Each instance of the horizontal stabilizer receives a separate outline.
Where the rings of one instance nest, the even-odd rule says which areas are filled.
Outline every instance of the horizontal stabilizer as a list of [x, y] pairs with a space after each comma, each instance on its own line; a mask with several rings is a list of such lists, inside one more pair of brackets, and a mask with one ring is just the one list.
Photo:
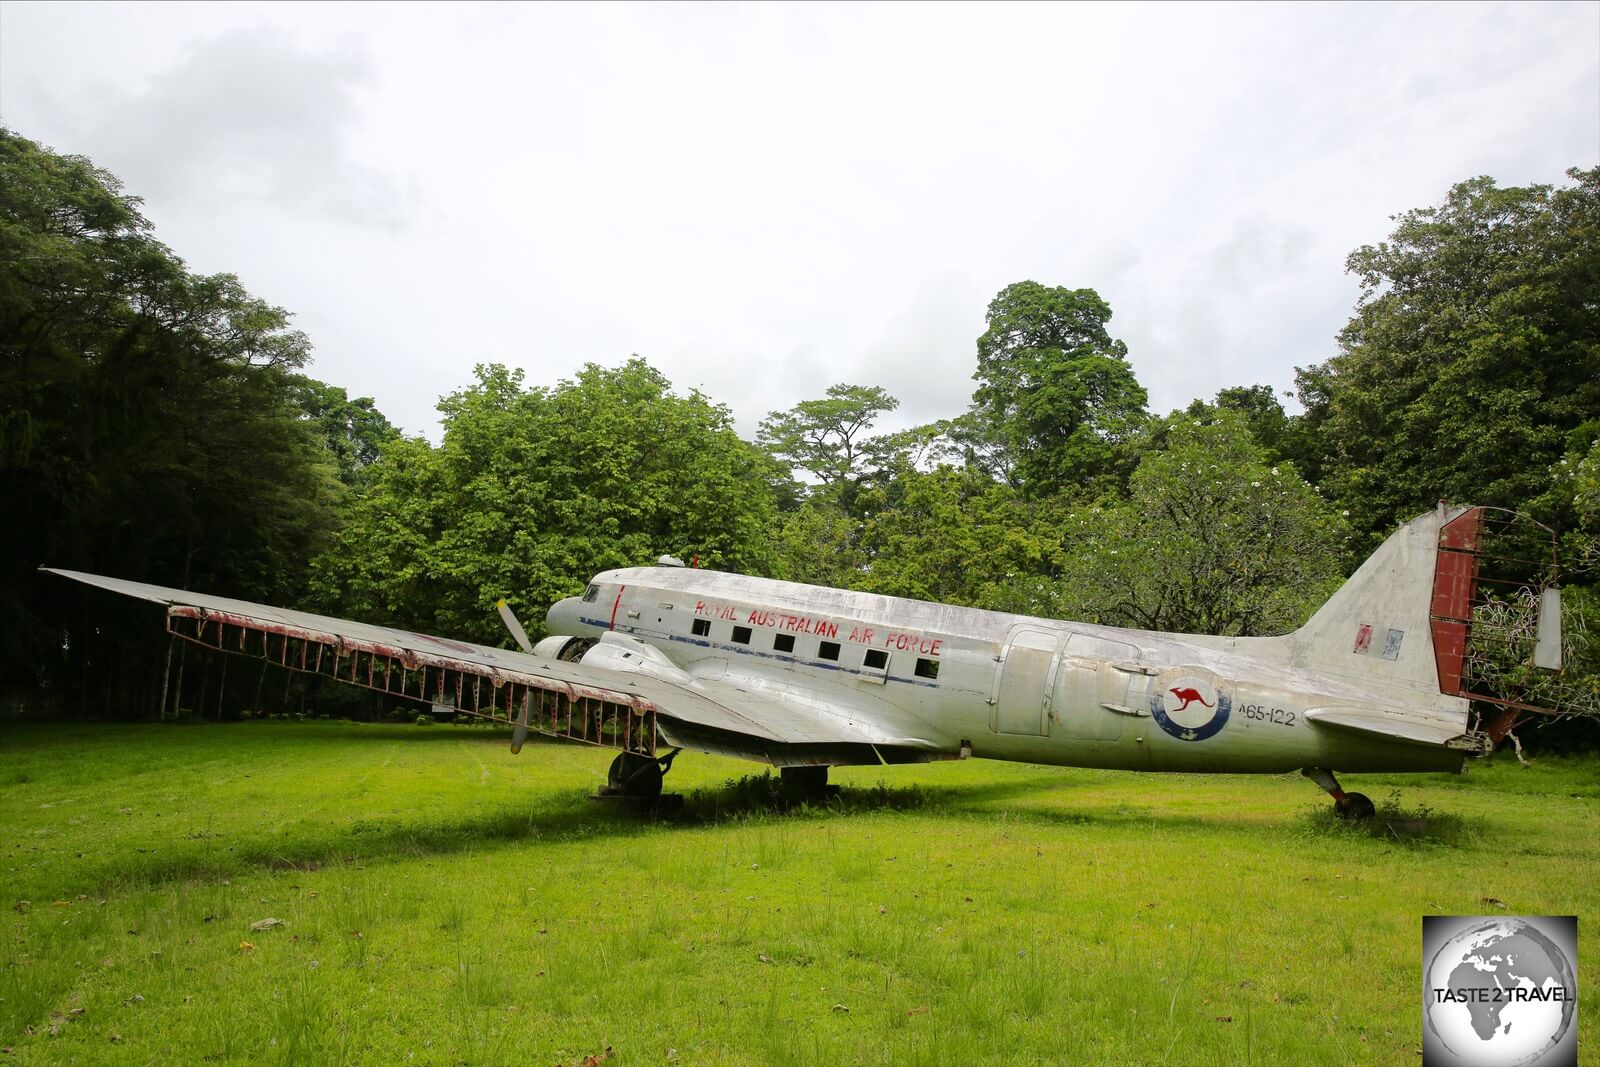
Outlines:
[[1425, 717], [1398, 711], [1349, 706], [1332, 706], [1307, 709], [1305, 716], [1319, 726], [1348, 730], [1394, 740], [1407, 741], [1425, 745], [1443, 745], [1453, 748], [1476, 749], [1480, 746], [1473, 736], [1463, 733], [1460, 723], [1434, 717]]

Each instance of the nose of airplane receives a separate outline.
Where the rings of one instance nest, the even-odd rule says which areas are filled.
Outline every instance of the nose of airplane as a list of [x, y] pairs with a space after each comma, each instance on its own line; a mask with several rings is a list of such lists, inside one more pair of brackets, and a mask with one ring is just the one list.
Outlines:
[[586, 629], [580, 621], [581, 597], [568, 597], [557, 602], [550, 607], [547, 613], [547, 631], [553, 635], [580, 635]]

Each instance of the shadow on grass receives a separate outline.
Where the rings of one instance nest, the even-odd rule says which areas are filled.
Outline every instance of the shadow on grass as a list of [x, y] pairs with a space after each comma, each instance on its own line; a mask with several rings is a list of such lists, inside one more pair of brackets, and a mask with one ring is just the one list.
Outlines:
[[1342, 817], [1330, 805], [1319, 805], [1300, 816], [1299, 827], [1305, 835], [1341, 838], [1369, 838], [1410, 846], [1433, 846], [1464, 847], [1481, 841], [1486, 831], [1484, 820], [1436, 810], [1424, 804], [1410, 809], [1402, 805], [1400, 791], [1394, 790], [1377, 806], [1375, 816], [1366, 820], [1349, 820]]
[[915, 785], [891, 787], [882, 782], [872, 786], [841, 785], [834, 787], [831, 796], [800, 799], [788, 796], [779, 776], [769, 771], [726, 780], [721, 786], [694, 789], [685, 797], [682, 808], [669, 818], [674, 822], [714, 823], [754, 816], [781, 815], [809, 816], [825, 812], [842, 814], [881, 811], [923, 810], [944, 800], [948, 791]]
[[597, 802], [578, 790], [549, 796], [521, 809], [506, 807], [452, 820], [405, 821], [397, 818], [369, 818], [298, 829], [293, 839], [220, 836], [171, 844], [151, 852], [126, 852], [91, 866], [81, 867], [66, 881], [47, 890], [57, 896], [233, 877], [252, 870], [313, 871], [326, 867], [560, 843], [619, 839], [742, 820], [777, 819], [805, 820], [884, 811], [915, 811], [956, 815], [983, 814], [980, 804], [1042, 789], [1038, 781], [933, 787], [906, 785], [841, 786], [836, 796], [815, 804], [792, 804], [783, 795], [780, 777], [769, 772], [726, 781], [719, 787], [693, 789], [677, 811]]
[[[785, 796], [779, 775], [768, 772], [727, 779], [721, 786], [692, 789], [676, 811], [596, 802], [576, 789], [545, 796], [523, 808], [503, 807], [455, 819], [413, 820], [370, 818], [297, 829], [294, 838], [218, 837], [177, 843], [152, 852], [125, 853], [77, 870], [64, 883], [48, 889], [56, 895], [218, 879], [261, 870], [314, 871], [321, 868], [573, 842], [618, 840], [739, 821], [814, 820], [879, 812], [910, 812], [954, 818], [994, 818], [996, 802], [1051, 793], [1066, 783], [1059, 775], [1033, 776], [988, 783], [966, 783], [938, 786], [842, 785], [833, 797], [810, 803], [795, 803]], [[1379, 807], [1377, 818], [1365, 823], [1345, 823], [1323, 806], [1301, 817], [1300, 832], [1308, 836], [1373, 837], [1417, 845], [1466, 845], [1483, 836], [1480, 821], [1422, 808], [1404, 809], [1396, 792]], [[1281, 832], [1281, 827], [1124, 806], [1090, 811], [1065, 811], [1028, 807], [1004, 809], [1007, 821], [1040, 825], [1214, 831], [1224, 828], [1263, 833]]]

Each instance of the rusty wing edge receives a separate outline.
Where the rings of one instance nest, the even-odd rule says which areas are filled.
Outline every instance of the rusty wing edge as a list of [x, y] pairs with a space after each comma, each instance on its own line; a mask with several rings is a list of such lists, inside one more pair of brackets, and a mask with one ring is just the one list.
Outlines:
[[656, 704], [640, 696], [499, 667], [465, 658], [451, 657], [211, 608], [174, 603], [167, 608], [167, 630], [175, 636], [203, 647], [267, 661], [286, 669], [316, 675], [414, 701], [452, 706], [458, 712], [514, 725], [526, 706], [531, 731], [654, 756], [657, 748]]

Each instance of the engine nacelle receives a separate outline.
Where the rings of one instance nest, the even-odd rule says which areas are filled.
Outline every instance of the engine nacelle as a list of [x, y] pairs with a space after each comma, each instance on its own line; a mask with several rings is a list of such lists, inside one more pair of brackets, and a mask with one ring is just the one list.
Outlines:
[[534, 645], [533, 654], [540, 657], [569, 662], [578, 662], [583, 656], [596, 643], [594, 639], [563, 635], [555, 635], [543, 639]]
[[680, 685], [692, 684], [692, 677], [671, 661], [662, 651], [631, 636], [610, 632], [603, 633], [596, 644], [582, 655], [581, 662], [585, 665], [623, 672], [631, 672], [664, 679]]

